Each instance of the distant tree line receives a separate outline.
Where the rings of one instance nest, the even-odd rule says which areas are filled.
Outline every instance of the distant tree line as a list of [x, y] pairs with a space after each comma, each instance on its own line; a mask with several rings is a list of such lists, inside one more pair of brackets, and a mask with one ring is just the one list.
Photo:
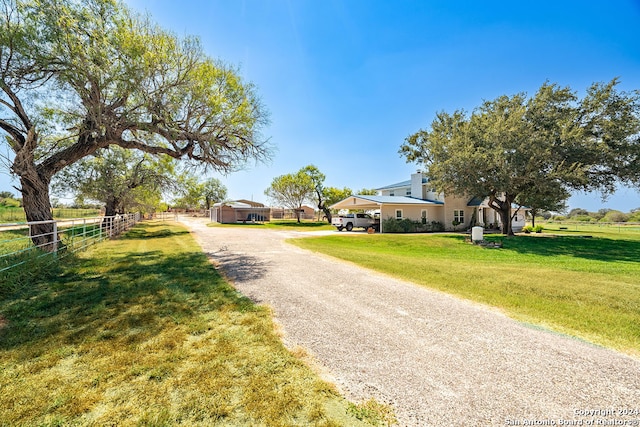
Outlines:
[[627, 213], [612, 209], [601, 209], [595, 212], [591, 212], [582, 208], [576, 208], [572, 209], [565, 215], [559, 215], [546, 212], [541, 215], [544, 219], [549, 220], [564, 221], [564, 220], [584, 222], [616, 223], [629, 222], [640, 223], [640, 207], [631, 210]]

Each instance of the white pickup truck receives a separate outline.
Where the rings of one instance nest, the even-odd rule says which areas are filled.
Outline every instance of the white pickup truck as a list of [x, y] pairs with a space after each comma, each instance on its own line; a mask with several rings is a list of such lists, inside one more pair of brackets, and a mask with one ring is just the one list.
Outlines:
[[379, 221], [370, 215], [362, 213], [354, 213], [356, 214], [351, 214], [336, 216], [332, 218], [332, 225], [337, 227], [338, 231], [345, 229], [350, 232], [353, 228], [362, 228], [367, 229], [371, 227], [378, 230], [379, 225]]

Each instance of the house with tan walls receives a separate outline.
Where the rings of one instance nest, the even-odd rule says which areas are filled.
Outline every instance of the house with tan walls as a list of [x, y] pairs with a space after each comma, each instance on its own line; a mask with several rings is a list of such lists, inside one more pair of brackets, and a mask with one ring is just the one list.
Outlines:
[[[382, 220], [393, 218], [400, 220], [405, 218], [427, 224], [435, 221], [443, 226], [445, 230], [450, 231], [454, 230], [454, 220], [459, 223], [455, 228], [457, 230], [467, 229], [478, 224], [487, 228], [499, 228], [500, 220], [498, 213], [488, 205], [488, 200], [475, 197], [461, 197], [449, 196], [437, 192], [431, 185], [423, 172], [412, 173], [410, 180], [388, 185], [377, 189], [378, 195], [373, 196], [365, 195], [353, 195], [331, 206], [332, 209], [375, 211], [379, 212]], [[514, 232], [520, 231], [525, 225], [525, 213], [527, 208], [518, 208], [514, 206], [512, 214], [516, 214], [511, 224]], [[384, 232], [383, 226], [380, 232]]]

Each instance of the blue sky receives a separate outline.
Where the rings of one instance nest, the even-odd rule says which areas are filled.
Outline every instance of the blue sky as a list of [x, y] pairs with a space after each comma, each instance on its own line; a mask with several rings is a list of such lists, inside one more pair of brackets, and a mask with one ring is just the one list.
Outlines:
[[[270, 114], [271, 124], [263, 132], [277, 148], [271, 164], [253, 166], [227, 176], [218, 176], [229, 189], [229, 197], [267, 201], [263, 193], [275, 176], [296, 171], [307, 164], [315, 164], [326, 176], [326, 186], [373, 188], [407, 179], [419, 165], [408, 164], [396, 153], [406, 137], [422, 128], [428, 128], [437, 111], [471, 110], [485, 99], [521, 92], [532, 94], [546, 80], [571, 87], [581, 95], [590, 83], [620, 77], [623, 90], [640, 89], [640, 0], [502, 2], [401, 0], [393, 1], [357, 0], [206, 0], [126, 0], [127, 5], [141, 12], [147, 11], [162, 26], [180, 35], [199, 35], [207, 54], [239, 67], [242, 76], [255, 84]], [[598, 195], [581, 195], [571, 198], [569, 207], [582, 207], [593, 211], [605, 206], [626, 211], [640, 206], [640, 192], [624, 188], [603, 204]], [[0, 189], [6, 188], [7, 174], [0, 174]]]

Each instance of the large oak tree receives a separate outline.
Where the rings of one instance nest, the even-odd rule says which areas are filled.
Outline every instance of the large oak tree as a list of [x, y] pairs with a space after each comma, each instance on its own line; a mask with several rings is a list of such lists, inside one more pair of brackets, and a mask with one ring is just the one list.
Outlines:
[[[147, 18], [133, 14], [118, 0], [89, 0], [82, 2], [70, 0], [1, 0], [0, 63], [0, 128], [13, 155], [9, 159], [11, 172], [18, 176], [28, 222], [50, 220], [49, 184], [56, 173], [83, 158], [111, 145], [196, 162], [224, 173], [243, 166], [250, 160], [264, 160], [271, 150], [259, 131], [267, 121], [267, 113], [257, 97], [254, 87], [241, 79], [236, 70], [206, 56], [197, 38], [180, 39], [155, 25]], [[39, 225], [32, 230], [33, 235], [45, 235], [33, 240], [37, 245], [51, 242], [51, 226]]]
[[490, 206], [500, 214], [504, 234], [511, 234], [511, 212], [513, 203], [519, 201], [524, 204], [534, 202], [543, 207], [561, 202], [569, 189], [612, 191], [618, 181], [640, 183], [640, 93], [617, 90], [618, 81], [615, 79], [605, 84], [593, 84], [581, 100], [570, 88], [544, 83], [533, 97], [519, 94], [486, 101], [469, 115], [459, 110], [452, 113], [439, 112], [428, 130], [421, 130], [406, 139], [399, 152], [407, 161], [425, 164], [432, 184], [440, 190], [462, 196], [488, 197]]

